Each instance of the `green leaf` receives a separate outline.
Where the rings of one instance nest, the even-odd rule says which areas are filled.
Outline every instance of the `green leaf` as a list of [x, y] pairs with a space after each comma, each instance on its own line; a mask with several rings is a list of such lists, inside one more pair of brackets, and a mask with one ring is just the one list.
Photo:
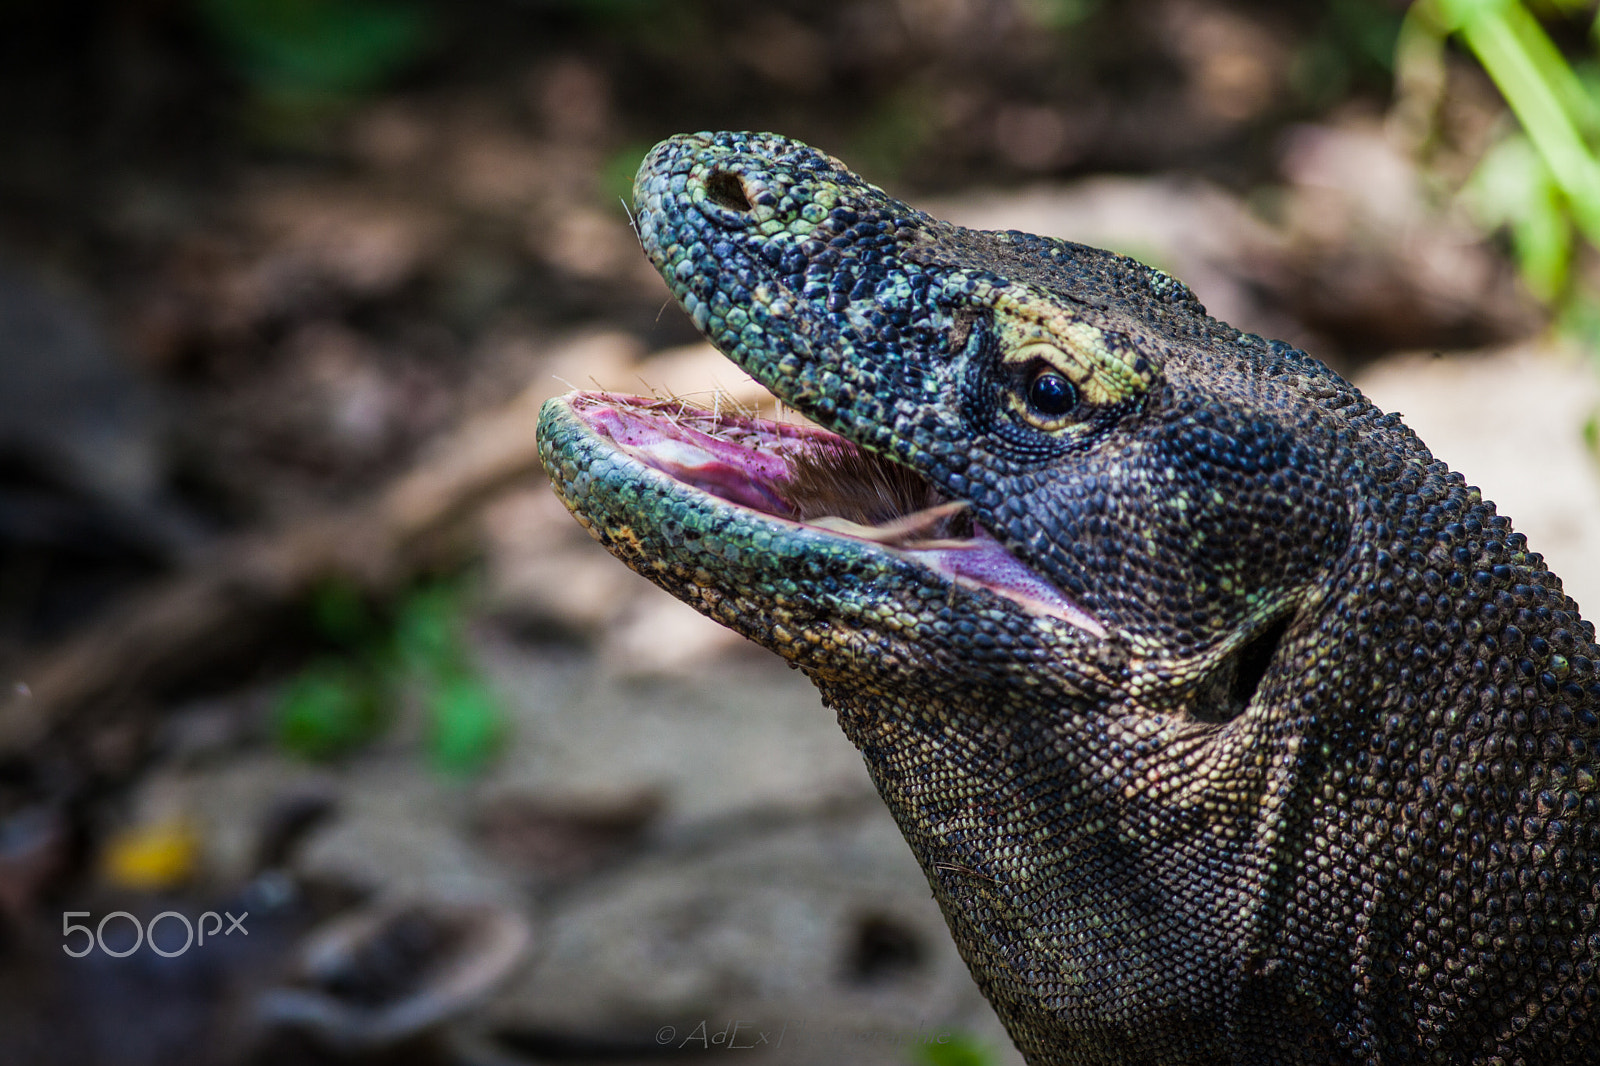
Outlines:
[[1595, 109], [1582, 84], [1528, 10], [1511, 0], [1438, 0], [1437, 6], [1494, 81], [1567, 200], [1570, 215], [1592, 244], [1600, 245], [1600, 162], [1580, 134]]
[[643, 142], [636, 142], [624, 146], [612, 152], [602, 165], [600, 173], [600, 188], [607, 195], [621, 200], [626, 205], [631, 205], [633, 201], [632, 191], [634, 178], [651, 145]]
[[1376, 0], [1333, 0], [1328, 9], [1332, 24], [1328, 31], [1337, 38], [1345, 51], [1358, 61], [1385, 72], [1391, 72], [1394, 67], [1396, 44], [1400, 33], [1403, 16], [1390, 5]]
[[504, 720], [498, 699], [479, 677], [462, 675], [442, 681], [429, 702], [432, 719], [432, 753], [435, 764], [441, 769], [451, 773], [468, 774], [481, 770], [499, 748], [504, 734]]
[[916, 1066], [994, 1066], [997, 1058], [991, 1049], [964, 1033], [941, 1033], [939, 1038], [946, 1042], [931, 1042], [917, 1044], [913, 1060]]
[[227, 52], [238, 72], [263, 96], [281, 103], [358, 95], [375, 89], [420, 55], [432, 29], [428, 10], [419, 4], [397, 0], [196, 0], [199, 15]]
[[1546, 187], [1544, 196], [1529, 205], [1525, 213], [1511, 221], [1512, 244], [1521, 275], [1533, 294], [1548, 305], [1557, 302], [1566, 290], [1573, 256], [1573, 228], [1559, 192], [1552, 184]]
[[374, 738], [384, 726], [384, 689], [370, 672], [342, 660], [330, 659], [313, 664], [291, 681], [279, 697], [274, 716], [274, 733], [281, 747], [301, 757], [321, 761], [344, 755]]
[[1574, 229], [1565, 199], [1543, 158], [1523, 134], [1511, 134], [1494, 145], [1485, 155], [1464, 189], [1471, 212], [1485, 228], [1509, 227], [1519, 271], [1534, 296], [1549, 304], [1557, 301], [1567, 289], [1574, 247]]
[[372, 640], [376, 633], [376, 624], [363, 594], [354, 584], [341, 581], [329, 581], [318, 586], [311, 594], [310, 610], [313, 624], [318, 636], [335, 643], [350, 647]]
[[[1556, 327], [1563, 335], [1588, 352], [1592, 359], [1600, 359], [1600, 344], [1596, 343], [1600, 335], [1600, 294], [1577, 288], [1559, 311]], [[1594, 452], [1600, 458], [1600, 446]]]
[[460, 640], [459, 629], [462, 610], [458, 593], [454, 588], [442, 583], [415, 591], [400, 605], [395, 624], [395, 641], [402, 668], [426, 676], [453, 674], [465, 670], [466, 656]]
[[1047, 30], [1060, 33], [1071, 30], [1093, 17], [1101, 7], [1103, 0], [1033, 0], [1031, 6], [1034, 19]]

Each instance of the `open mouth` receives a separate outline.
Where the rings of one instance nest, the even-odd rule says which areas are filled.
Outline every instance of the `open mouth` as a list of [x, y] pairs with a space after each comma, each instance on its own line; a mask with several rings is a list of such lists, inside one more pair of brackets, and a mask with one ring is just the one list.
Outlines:
[[1011, 600], [1030, 613], [1061, 619], [1102, 639], [1107, 633], [1093, 617], [1010, 553], [972, 517], [967, 502], [950, 498], [917, 472], [867, 452], [846, 439], [819, 427], [784, 423], [695, 407], [684, 402], [582, 391], [569, 398], [573, 413], [593, 432], [610, 440], [621, 452], [681, 484], [742, 509], [797, 526], [863, 542], [897, 554], [964, 586], [982, 588]]

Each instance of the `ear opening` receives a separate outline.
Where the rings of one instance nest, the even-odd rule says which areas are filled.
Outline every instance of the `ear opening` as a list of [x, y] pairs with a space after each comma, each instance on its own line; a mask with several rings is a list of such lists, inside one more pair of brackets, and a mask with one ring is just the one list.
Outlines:
[[1236, 655], [1236, 666], [1229, 699], [1240, 712], [1249, 705], [1272, 662], [1289, 627], [1290, 617], [1285, 615], [1273, 621], [1256, 636], [1244, 645]]
[[1195, 695], [1188, 712], [1197, 720], [1218, 724], [1226, 723], [1242, 714], [1250, 704], [1274, 661], [1291, 624], [1292, 615], [1286, 613], [1272, 621], [1219, 665]]

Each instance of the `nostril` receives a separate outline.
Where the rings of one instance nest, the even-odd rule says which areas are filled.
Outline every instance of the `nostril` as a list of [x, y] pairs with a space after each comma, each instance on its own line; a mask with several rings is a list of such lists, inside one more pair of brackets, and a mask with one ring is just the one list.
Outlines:
[[709, 176], [706, 183], [707, 196], [711, 201], [724, 208], [746, 214], [752, 210], [752, 205], [746, 193], [743, 181], [737, 174], [723, 170], [715, 170]]

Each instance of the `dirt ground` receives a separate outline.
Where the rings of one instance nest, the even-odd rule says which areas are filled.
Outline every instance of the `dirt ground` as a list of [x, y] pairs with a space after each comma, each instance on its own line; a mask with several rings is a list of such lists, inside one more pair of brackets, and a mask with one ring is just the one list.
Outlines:
[[[1218, 318], [1302, 345], [1353, 378], [1511, 514], [1581, 604], [1600, 603], [1600, 479], [1591, 442], [1600, 393], [1588, 351], [1556, 335], [1517, 279], [1500, 236], [1481, 231], [1452, 194], [1506, 118], [1482, 73], [1454, 56], [1422, 126], [1388, 66], [1404, 4], [1172, 0], [862, 0], [834, 5], [632, 0], [348, 4], [349, 21], [325, 26], [292, 0], [107, 0], [74, 7], [0, 5], [0, 829], [0, 1061], [58, 1066], [175, 1063], [632, 1063], [726, 1051], [783, 1063], [1020, 1063], [953, 950], [922, 878], [851, 749], [805, 679], [636, 578], [587, 539], [542, 484], [531, 429], [543, 398], [590, 384], [759, 406], [771, 400], [699, 339], [638, 250], [621, 200], [648, 145], [688, 128], [770, 128], [811, 140], [917, 205], [967, 225], [1044, 233], [1129, 252], [1184, 278]], [[209, 913], [247, 925], [180, 951], [182, 928]]]

